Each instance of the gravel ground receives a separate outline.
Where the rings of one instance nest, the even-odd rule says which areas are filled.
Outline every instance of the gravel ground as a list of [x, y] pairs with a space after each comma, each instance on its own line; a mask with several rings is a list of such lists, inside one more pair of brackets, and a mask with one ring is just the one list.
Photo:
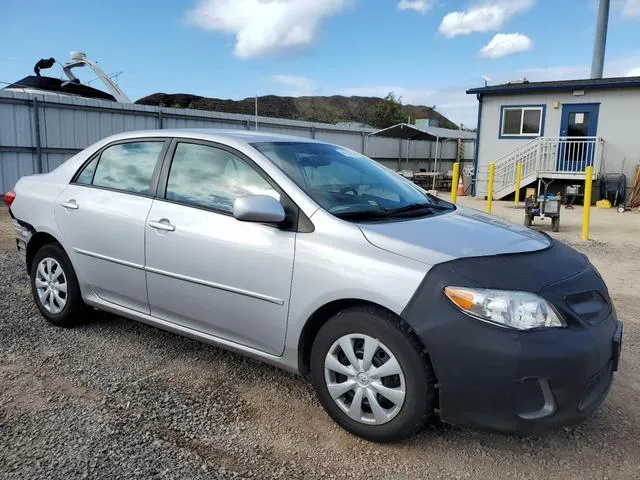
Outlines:
[[[594, 212], [593, 242], [578, 241], [580, 209], [566, 213], [559, 236], [588, 254], [606, 278], [620, 316], [626, 321], [621, 370], [602, 409], [582, 425], [528, 438], [470, 432], [434, 425], [403, 444], [379, 446], [349, 435], [336, 426], [321, 409], [307, 380], [222, 350], [114, 316], [95, 312], [83, 327], [68, 330], [51, 327], [39, 315], [33, 303], [22, 261], [13, 253], [5, 210], [0, 210], [0, 318], [0, 478], [369, 478], [562, 478], [571, 479], [640, 478], [640, 426], [640, 332], [637, 321], [640, 316], [638, 285], [640, 266], [640, 215]], [[521, 221], [522, 212], [498, 203], [496, 214]], [[481, 208], [480, 203], [462, 200]]]

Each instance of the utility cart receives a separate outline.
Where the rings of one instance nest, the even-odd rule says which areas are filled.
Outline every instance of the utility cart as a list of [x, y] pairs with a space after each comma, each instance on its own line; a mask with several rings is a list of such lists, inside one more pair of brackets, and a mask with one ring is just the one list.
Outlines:
[[555, 194], [547, 194], [547, 185], [545, 184], [544, 194], [540, 195], [531, 195], [525, 199], [525, 215], [524, 224], [529, 227], [531, 226], [535, 217], [543, 218], [551, 218], [553, 232], [558, 232], [560, 224], [560, 213], [561, 197]]

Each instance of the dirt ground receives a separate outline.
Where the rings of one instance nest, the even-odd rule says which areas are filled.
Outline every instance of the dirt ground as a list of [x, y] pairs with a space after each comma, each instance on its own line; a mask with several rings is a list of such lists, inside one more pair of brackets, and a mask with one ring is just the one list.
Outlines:
[[[591, 241], [580, 241], [581, 208], [562, 211], [561, 232], [551, 234], [587, 254], [605, 278], [625, 329], [620, 369], [604, 406], [592, 417], [580, 425], [532, 437], [517, 437], [464, 431], [441, 426], [431, 426], [407, 442], [396, 445], [376, 445], [347, 434], [334, 424], [321, 409], [307, 380], [242, 357], [127, 320], [97, 313], [84, 327], [68, 330], [51, 327], [39, 316], [32, 301], [23, 264], [14, 253], [5, 209], [0, 210], [0, 305], [0, 478], [431, 478], [640, 479], [640, 213], [593, 209]], [[495, 202], [494, 214], [521, 223], [524, 212], [508, 203]], [[459, 203], [484, 210], [484, 202], [463, 198]], [[550, 223], [534, 227], [550, 232]]]
[[0, 251], [8, 251], [14, 248], [15, 244], [15, 236], [14, 231], [10, 222], [10, 218], [8, 214], [8, 211], [4, 205], [5, 204], [0, 204]]

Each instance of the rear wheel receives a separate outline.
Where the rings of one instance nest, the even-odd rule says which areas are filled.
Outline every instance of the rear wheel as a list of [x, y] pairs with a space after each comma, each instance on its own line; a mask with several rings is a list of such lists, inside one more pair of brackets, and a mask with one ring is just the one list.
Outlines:
[[64, 327], [69, 327], [78, 323], [87, 309], [82, 299], [76, 275], [68, 257], [60, 245], [53, 242], [40, 248], [35, 255], [31, 267], [30, 276], [33, 296], [37, 306], [43, 316], [54, 325]]
[[433, 372], [418, 343], [400, 327], [391, 315], [375, 308], [359, 307], [342, 311], [328, 321], [319, 331], [313, 345], [311, 355], [311, 374], [313, 383], [321, 403], [329, 415], [346, 430], [365, 439], [380, 442], [394, 442], [407, 438], [422, 428], [434, 411], [435, 388]]

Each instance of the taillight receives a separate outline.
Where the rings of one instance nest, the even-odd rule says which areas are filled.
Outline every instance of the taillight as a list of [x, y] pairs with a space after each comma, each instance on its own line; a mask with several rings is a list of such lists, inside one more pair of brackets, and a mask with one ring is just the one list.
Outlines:
[[15, 192], [11, 191], [8, 192], [4, 194], [4, 202], [9, 208], [15, 199], [17, 197], [16, 196]]

